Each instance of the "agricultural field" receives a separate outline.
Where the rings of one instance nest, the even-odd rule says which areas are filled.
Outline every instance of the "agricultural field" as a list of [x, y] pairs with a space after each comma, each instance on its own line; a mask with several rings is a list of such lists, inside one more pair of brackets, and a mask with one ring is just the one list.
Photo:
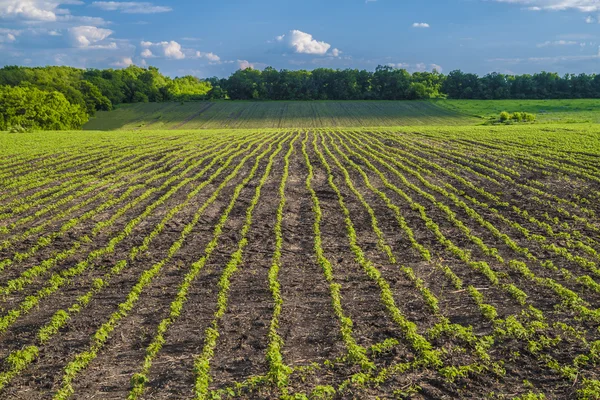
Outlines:
[[224, 129], [233, 128], [249, 129], [262, 128], [302, 128], [418, 126], [428, 125], [437, 126], [482, 125], [498, 119], [500, 112], [528, 112], [536, 115], [536, 121], [541, 124], [572, 123], [600, 123], [600, 100], [585, 99], [581, 100], [485, 100], [385, 101], [265, 101], [261, 102], [239, 101], [196, 102], [182, 103], [142, 103], [120, 106], [114, 111], [100, 112], [83, 127], [87, 130], [154, 130]]
[[[153, 131], [0, 133], [0, 300], [0, 399], [353, 399], [600, 399], [600, 128], [594, 125], [542, 125], [352, 129], [166, 130], [171, 124], [162, 121]], [[189, 120], [190, 127], [202, 127], [202, 121]]]
[[240, 101], [218, 101], [214, 102], [168, 103], [143, 103], [119, 106], [115, 111], [100, 112], [85, 125], [86, 130], [153, 130], [240, 128], [318, 128], [329, 127], [439, 125], [465, 125], [478, 123], [478, 119], [468, 115], [441, 107], [430, 101], [268, 101], [261, 102]]

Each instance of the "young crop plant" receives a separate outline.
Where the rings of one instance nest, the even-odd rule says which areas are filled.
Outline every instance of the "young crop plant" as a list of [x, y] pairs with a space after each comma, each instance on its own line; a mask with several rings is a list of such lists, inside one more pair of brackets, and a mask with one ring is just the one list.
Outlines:
[[[470, 260], [470, 256], [464, 254], [462, 250], [451, 244], [451, 242], [441, 238], [443, 243], [447, 243], [457, 256], [461, 258], [470, 265], [488, 277], [491, 283], [497, 286], [500, 282], [496, 275], [485, 263], [479, 262], [474, 262]], [[497, 313], [495, 308], [482, 302], [482, 298], [478, 291], [471, 286], [468, 291], [478, 304], [484, 317], [492, 321], [496, 319]], [[501, 287], [518, 302], [522, 305], [526, 305], [526, 295], [512, 284], [507, 285], [503, 284]], [[386, 178], [380, 175], [381, 179], [386, 183]], [[363, 159], [364, 162], [368, 165], [368, 161]], [[379, 161], [384, 165], [386, 165], [383, 161]], [[436, 226], [429, 224], [433, 227]], [[434, 230], [435, 233], [438, 230]]]
[[[141, 370], [131, 378], [132, 388], [129, 394], [129, 399], [136, 399], [143, 395], [145, 385], [148, 380], [148, 375], [154, 359], [160, 351], [164, 342], [164, 335], [180, 315], [188, 298], [188, 293], [193, 283], [217, 247], [219, 239], [223, 233], [223, 229], [234, 207], [241, 192], [254, 177], [262, 159], [271, 152], [274, 144], [272, 141], [266, 150], [256, 157], [255, 163], [247, 177], [237, 186], [226, 209], [225, 209], [213, 231], [212, 241], [206, 246], [203, 257], [192, 264], [182, 283], [179, 287], [175, 300], [171, 303], [169, 316], [160, 323], [155, 337], [151, 344], [147, 347], [145, 359]], [[232, 261], [227, 265], [234, 269], [233, 262], [241, 262], [241, 253], [239, 249], [232, 256]], [[271, 153], [269, 160], [270, 166], [281, 149], [283, 139], [281, 139], [275, 152]], [[244, 236], [240, 242], [245, 247], [247, 240]], [[228, 280], [219, 286], [228, 287]], [[221, 296], [221, 307], [226, 300]], [[258, 199], [251, 205], [253, 211]], [[257, 189], [260, 197], [260, 183]], [[269, 174], [271, 167], [267, 167]], [[251, 218], [251, 212], [247, 218]], [[263, 182], [266, 181], [267, 174]], [[240, 169], [241, 165], [236, 168]]]
[[[82, 208], [100, 198], [110, 197], [107, 201], [79, 216], [71, 218], [61, 226], [58, 230], [38, 238], [37, 242], [25, 252], [23, 251], [15, 253], [12, 259], [6, 259], [0, 262], [0, 271], [17, 262], [22, 262], [28, 259], [34, 255], [41, 249], [50, 246], [55, 239], [62, 237], [68, 232], [82, 223], [92, 218], [102, 212], [124, 202], [128, 198], [136, 191], [144, 188], [163, 177], [165, 174], [159, 173], [163, 168], [140, 173], [144, 169], [156, 167], [166, 162], [168, 166], [170, 160], [171, 161], [178, 157], [172, 155], [163, 157], [156, 162], [149, 165], [143, 165], [134, 170], [127, 171], [129, 176], [125, 179], [121, 178], [117, 183], [100, 192], [96, 195], [60, 213], [56, 214], [52, 218], [37, 226], [29, 229], [23, 233], [6, 241], [0, 245], [0, 250], [10, 247], [14, 242], [21, 242], [36, 233], [43, 232], [46, 226], [65, 217], [73, 215], [75, 211]], [[118, 197], [111, 196], [110, 193], [118, 190], [127, 185], [127, 189]], [[185, 164], [183, 162], [172, 167], [164, 167], [164, 172], [174, 171]], [[131, 185], [131, 181], [135, 178], [139, 180], [146, 179], [139, 184]]]
[[[448, 197], [458, 206], [464, 209], [467, 214], [478, 222], [482, 226], [488, 230], [496, 237], [500, 239], [519, 255], [525, 255], [529, 260], [538, 261], [527, 248], [522, 247], [518, 245], [508, 236], [502, 233], [490, 223], [480, 216], [477, 212], [466, 205], [462, 200], [458, 199], [455, 195], [444, 190], [444, 189], [430, 183], [421, 176], [418, 172], [412, 171], [395, 160], [379, 152], [378, 155], [387, 159], [391, 162], [416, 176], [424, 185]], [[555, 253], [561, 255], [570, 260], [577, 260], [583, 265], [594, 270], [594, 265], [580, 258], [573, 257], [566, 249], [558, 247], [555, 245], [541, 245], [544, 249], [553, 251]], [[593, 289], [597, 286], [592, 280], [587, 277], [581, 277], [578, 282], [584, 284]], [[519, 225], [507, 219], [503, 216], [497, 210], [485, 207], [495, 213], [498, 217], [512, 226]], [[517, 290], [513, 287], [508, 287], [513, 295], [524, 300], [524, 296]], [[569, 280], [574, 280], [575, 278], [566, 274], [564, 269], [561, 273]], [[525, 236], [530, 237], [526, 231]], [[500, 263], [505, 260], [499, 259]], [[549, 265], [553, 265], [549, 260]], [[472, 199], [471, 200], [476, 202], [476, 200]]]
[[[415, 323], [406, 319], [397, 306], [388, 282], [382, 277], [380, 271], [365, 256], [364, 252], [359, 245], [354, 225], [351, 219], [350, 212], [346, 205], [342, 194], [334, 181], [331, 167], [317, 146], [317, 138], [316, 134], [313, 138], [313, 148], [325, 169], [327, 173], [327, 178], [329, 185], [336, 194], [344, 216], [349, 243], [356, 260], [364, 270], [368, 277], [377, 284], [381, 292], [381, 300], [392, 319], [400, 328], [413, 349], [429, 366], [438, 367], [443, 364], [438, 352], [434, 350], [426, 338], [419, 334]], [[359, 198], [372, 217], [372, 225], [381, 240], [382, 234], [378, 227], [374, 212], [366, 202], [362, 196], [354, 187], [346, 170], [325, 145], [323, 140], [322, 144], [328, 154], [336, 163], [343, 173], [348, 186]], [[391, 253], [391, 249], [386, 244], [379, 244], [383, 251]], [[395, 261], [394, 256], [390, 257]]]
[[[144, 271], [124, 302], [119, 305], [118, 309], [95, 333], [89, 349], [75, 356], [65, 369], [60, 390], [54, 396], [55, 400], [64, 400], [71, 397], [74, 393], [72, 383], [82, 370], [86, 368], [97, 356], [103, 347], [112, 331], [116, 328], [117, 324], [133, 310], [143, 291], [160, 272], [164, 265], [170, 260], [181, 247], [183, 242], [201, 215], [211, 203], [215, 201], [218, 195], [217, 190], [203, 205], [197, 213], [197, 217], [184, 230], [179, 240], [173, 243], [164, 259], [156, 263], [149, 269]], [[245, 163], [241, 161], [228, 177], [225, 183], [220, 184], [221, 189], [232, 179], [236, 176]], [[175, 302], [171, 309], [171, 315], [168, 320], [179, 314], [183, 305], [178, 306]], [[161, 346], [162, 340], [157, 340], [156, 344], [149, 346], [149, 353], [153, 348], [157, 353]], [[253, 169], [255, 171], [262, 155], [263, 158], [272, 147], [272, 143], [258, 158]], [[244, 158], [247, 160], [257, 153], [261, 146], [258, 146]], [[170, 323], [163, 321], [159, 327], [158, 339], [162, 338], [160, 327]], [[188, 278], [184, 280], [184, 287], [189, 287], [192, 281]], [[131, 382], [139, 382], [144, 380], [134, 378]], [[246, 177], [244, 186], [250, 180]], [[218, 172], [227, 168], [226, 164]], [[179, 302], [184, 301], [180, 297]], [[135, 393], [135, 385], [132, 392]], [[237, 197], [231, 201], [236, 201]]]
[[326, 257], [322, 246], [321, 227], [323, 216], [319, 200], [316, 192], [312, 185], [314, 178], [314, 171], [307, 149], [307, 143], [310, 135], [307, 132], [302, 142], [302, 151], [308, 172], [305, 183], [307, 189], [311, 197], [315, 219], [313, 226], [314, 240], [314, 248], [318, 264], [322, 267], [325, 278], [328, 283], [334, 312], [339, 322], [341, 335], [348, 353], [348, 358], [351, 362], [359, 364], [363, 370], [371, 370], [376, 367], [367, 357], [365, 348], [357, 344], [352, 330], [353, 324], [351, 319], [345, 315], [341, 302], [341, 285], [335, 282], [332, 263]]
[[[518, 123], [477, 126], [390, 127], [394, 124], [427, 121], [444, 125], [444, 116], [414, 116], [414, 112], [440, 108], [442, 100], [397, 104], [393, 102], [243, 102], [151, 103], [128, 106], [102, 116], [107, 126], [127, 128], [113, 131], [0, 133], [0, 337], [0, 398], [85, 398], [320, 399], [365, 398], [600, 399], [600, 192], [600, 128], [591, 124], [547, 124]], [[516, 101], [485, 113], [497, 116], [502, 109], [525, 109]], [[339, 126], [369, 122], [382, 128]], [[274, 129], [260, 128], [261, 120]], [[50, 380], [47, 371], [59, 372]]]
[[[103, 153], [107, 153], [100, 159], [93, 159], [89, 154], [85, 158], [86, 162], [90, 158], [89, 166], [82, 167], [87, 163], [83, 160], [79, 159], [60, 167], [74, 170], [77, 165], [76, 171], [63, 174], [55, 174], [54, 170], [50, 176], [38, 177], [39, 172], [29, 177], [23, 177], [12, 185], [6, 185], [6, 189], [14, 185], [18, 189], [13, 194], [16, 198], [4, 207], [11, 210], [10, 215], [0, 212], [0, 216], [4, 215], [1, 219], [7, 218], [11, 215], [24, 211], [38, 204], [48, 203], [52, 204], [52, 200], [64, 192], [74, 189], [79, 184], [89, 183], [95, 181], [97, 177], [93, 174], [100, 170], [106, 172], [101, 176], [109, 181], [112, 177], [112, 172], [118, 171], [120, 165], [125, 171], [127, 166], [130, 166], [149, 156], [155, 150], [155, 156], [165, 152], [159, 144], [143, 145], [134, 152], [122, 151], [116, 153], [125, 153], [125, 155], [112, 159], [108, 157], [109, 153], [105, 147]], [[49, 183], [53, 183], [45, 188], [24, 196], [19, 196], [19, 194], [36, 187], [43, 187]], [[14, 226], [3, 226], [1, 233], [8, 233]], [[38, 216], [42, 215], [48, 211], [38, 210]], [[142, 156], [130, 158], [139, 152]], [[54, 178], [61, 183], [57, 184], [53, 182]]]
[[[100, 164], [91, 166], [86, 172], [91, 172], [102, 171], [101, 175], [102, 181], [92, 184], [99, 178], [93, 174], [89, 175], [85, 175], [80, 178], [71, 180], [67, 180], [58, 187], [51, 186], [47, 189], [35, 193], [35, 197], [41, 197], [36, 200], [29, 198], [22, 198], [18, 199], [19, 204], [8, 204], [6, 207], [11, 209], [11, 216], [22, 213], [28, 210], [44, 203], [48, 203], [55, 208], [72, 200], [83, 196], [91, 192], [105, 181], [118, 180], [120, 175], [124, 172], [127, 172], [129, 168], [138, 164], [144, 159], [148, 157], [147, 148], [141, 155], [132, 158], [130, 153], [116, 158], [107, 160]], [[22, 224], [30, 221], [52, 210], [47, 207], [26, 218], [19, 220], [18, 224]], [[87, 186], [82, 190], [68, 196], [60, 197], [83, 186]], [[14, 222], [8, 228], [13, 229], [18, 223]], [[53, 193], [47, 197], [42, 195], [52, 191]], [[54, 200], [58, 199], [58, 203]]]
[[[72, 316], [82, 311], [101, 290], [107, 287], [114, 278], [126, 270], [129, 261], [133, 261], [147, 249], [153, 239], [163, 231], [167, 223], [179, 212], [204, 188], [220, 175], [232, 162], [237, 156], [249, 150], [252, 143], [244, 150], [239, 150], [242, 145], [241, 142], [227, 160], [210, 178], [204, 181], [188, 194], [188, 200], [173, 208], [144, 240], [141, 245], [133, 248], [130, 252], [129, 257], [118, 262], [101, 278], [94, 280], [92, 288], [84, 295], [79, 297], [76, 303], [66, 310], [60, 310], [56, 312], [50, 321], [39, 330], [37, 336], [40, 343], [45, 344], [65, 326]], [[185, 239], [208, 206], [213, 203], [221, 190], [237, 173], [244, 163], [244, 159], [237, 167], [195, 214], [193, 219], [182, 231], [180, 239], [172, 245], [167, 258], [155, 266], [155, 269], [164, 265], [173, 257]], [[0, 382], [7, 381], [16, 375], [19, 371], [12, 369], [0, 376]], [[226, 147], [221, 155], [217, 154], [213, 162], [217, 163], [220, 158], [229, 154]], [[258, 146], [251, 154], [246, 155], [245, 161], [258, 151]]]
[[[489, 362], [490, 358], [485, 350], [490, 346], [484, 343], [488, 339], [481, 340], [477, 339], [469, 329], [457, 324], [451, 324], [449, 320], [439, 313], [438, 299], [433, 294], [426, 286], [422, 280], [415, 276], [413, 269], [403, 266], [401, 269], [422, 295], [424, 301], [438, 317], [440, 321], [437, 325], [436, 333], [432, 335], [438, 337], [445, 333], [451, 334], [449, 336], [459, 337], [468, 344], [475, 347], [478, 357], [485, 362]], [[369, 189], [383, 198], [389, 208], [396, 210], [397, 208], [384, 193], [373, 186], [365, 172], [343, 152], [339, 148], [336, 143], [332, 141], [331, 143], [338, 153], [341, 156], [356, 170], [360, 173], [366, 185]], [[344, 146], [349, 154], [359, 157], [344, 142], [340, 138], [340, 143]], [[326, 150], [341, 168], [343, 168], [338, 162], [334, 155], [325, 147]], [[458, 284], [459, 289], [463, 284]], [[365, 207], [370, 208], [367, 203]], [[457, 277], [453, 281], [459, 280]], [[390, 262], [394, 263], [393, 258]], [[474, 365], [473, 368], [479, 368]]]
[[[282, 151], [284, 141], [279, 141], [277, 148], [270, 156], [264, 172], [257, 186], [253, 197], [246, 211], [246, 216], [244, 224], [241, 230], [241, 238], [238, 244], [237, 250], [233, 253], [222, 274], [218, 284], [219, 290], [217, 297], [217, 309], [215, 312], [212, 323], [205, 333], [204, 346], [200, 355], [195, 358], [194, 363], [196, 377], [195, 390], [196, 399], [200, 400], [204, 399], [208, 395], [210, 382], [212, 381], [210, 373], [210, 362], [216, 348], [219, 335], [219, 321], [224, 315], [227, 309], [231, 278], [242, 264], [244, 251], [248, 244], [248, 240], [247, 236], [252, 226], [253, 220], [253, 213], [261, 197], [261, 191], [269, 176], [276, 156]], [[234, 199], [240, 193], [243, 187], [239, 186], [234, 194]], [[233, 210], [233, 203], [230, 203], [230, 207], [227, 211]]]
[[279, 327], [279, 318], [281, 314], [284, 301], [281, 294], [281, 286], [278, 279], [279, 272], [282, 267], [281, 263], [283, 243], [283, 236], [282, 227], [286, 202], [286, 195], [285, 188], [289, 177], [290, 159], [294, 151], [294, 145], [301, 134], [297, 134], [290, 143], [289, 148], [284, 158], [284, 168], [278, 192], [280, 200], [277, 210], [276, 221], [274, 228], [275, 242], [275, 248], [272, 259], [272, 264], [268, 273], [269, 285], [273, 299], [274, 306], [268, 333], [269, 341], [266, 353], [266, 357], [269, 367], [268, 376], [273, 385], [279, 388], [283, 396], [287, 396], [287, 389], [289, 376], [293, 370], [284, 363], [282, 352], [283, 340], [278, 331]]
[[[187, 184], [196, 180], [205, 174], [220, 159], [216, 157], [206, 167], [191, 178], [185, 178], [176, 185], [172, 187], [155, 202], [147, 206], [143, 213], [130, 221], [119, 234], [112, 238], [105, 247], [94, 251], [88, 254], [87, 258], [68, 269], [53, 274], [49, 279], [45, 287], [32, 296], [28, 296], [18, 307], [11, 310], [0, 319], [0, 332], [3, 332], [15, 322], [18, 317], [26, 313], [39, 304], [40, 300], [51, 295], [70, 282], [72, 278], [81, 274], [90, 267], [93, 261], [104, 255], [114, 252], [116, 245], [130, 235], [134, 227], [139, 224], [155, 210], [161, 204]], [[0, 288], [0, 292], [6, 295], [21, 290], [27, 285], [33, 282], [34, 278], [41, 275], [61, 261], [75, 254], [82, 244], [91, 242], [91, 238], [87, 235], [75, 242], [72, 247], [41, 263], [23, 272], [19, 277], [8, 282], [4, 287]], [[123, 213], [135, 205], [135, 203], [129, 203], [115, 214], [111, 220], [98, 223], [92, 232], [92, 238], [105, 227], [111, 225], [119, 214]], [[161, 186], [165, 187], [183, 177], [187, 172], [212, 156], [206, 156], [198, 162], [194, 163], [179, 174], [169, 179]], [[148, 197], [158, 189], [150, 188], [137, 199], [140, 201]]]

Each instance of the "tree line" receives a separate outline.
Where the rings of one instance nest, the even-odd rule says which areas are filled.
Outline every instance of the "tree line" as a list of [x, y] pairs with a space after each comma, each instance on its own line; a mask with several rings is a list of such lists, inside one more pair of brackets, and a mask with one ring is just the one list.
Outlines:
[[[8, 66], [0, 69], [0, 130], [6, 130], [16, 125], [30, 129], [78, 129], [98, 111], [111, 110], [114, 106], [125, 103], [214, 100], [410, 100], [443, 98], [460, 99], [537, 99], [600, 98], [600, 74], [569, 74], [561, 76], [556, 73], [543, 72], [531, 75], [511, 75], [492, 73], [482, 76], [457, 70], [445, 75], [438, 72], [411, 72], [389, 66], [378, 66], [375, 71], [352, 69], [339, 70], [320, 68], [312, 70], [279, 70], [269, 67], [263, 70], [247, 69], [237, 71], [227, 78], [200, 79], [192, 76], [171, 78], [160, 73], [157, 68], [132, 66], [122, 69], [80, 69], [68, 67], [30, 67]], [[46, 110], [51, 105], [54, 111]]]
[[212, 78], [208, 80], [213, 87], [211, 95], [214, 98], [228, 98], [236, 100], [408, 100], [442, 98], [459, 99], [549, 99], [600, 98], [600, 75], [592, 74], [568, 74], [561, 76], [556, 73], [543, 72], [530, 75], [509, 75], [497, 73], [491, 73], [481, 77], [477, 75], [456, 70], [446, 75], [436, 72], [410, 72], [388, 66], [378, 66], [374, 72], [354, 69], [337, 70], [320, 68], [311, 71], [303, 70], [279, 70], [269, 67], [262, 71], [250, 69], [236, 71], [229, 78], [223, 79]]

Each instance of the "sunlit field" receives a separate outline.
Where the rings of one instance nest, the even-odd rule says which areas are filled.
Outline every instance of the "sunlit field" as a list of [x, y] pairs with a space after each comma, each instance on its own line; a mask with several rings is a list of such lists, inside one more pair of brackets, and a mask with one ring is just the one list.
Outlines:
[[[2, 311], [0, 318], [0, 397], [9, 399], [170, 398], [224, 399], [229, 398], [520, 398], [600, 398], [600, 317], [600, 200], [600, 128], [592, 125], [547, 125], [347, 129], [163, 130], [181, 124], [175, 117], [139, 122], [113, 122], [139, 131], [0, 134], [0, 255]], [[180, 127], [211, 125], [196, 116]], [[155, 113], [177, 105], [158, 104]], [[218, 112], [220, 103], [203, 112]]]

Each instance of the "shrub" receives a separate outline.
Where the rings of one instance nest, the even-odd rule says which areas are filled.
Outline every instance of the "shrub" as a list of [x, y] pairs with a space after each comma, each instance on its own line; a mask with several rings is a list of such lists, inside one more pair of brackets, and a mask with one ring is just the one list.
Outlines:
[[503, 123], [520, 122], [533, 122], [536, 120], [536, 116], [533, 114], [525, 112], [515, 112], [511, 114], [505, 111], [500, 113], [499, 121]]
[[26, 133], [31, 131], [31, 129], [26, 128], [20, 125], [15, 125], [11, 127], [10, 126], [9, 132], [12, 133]]

